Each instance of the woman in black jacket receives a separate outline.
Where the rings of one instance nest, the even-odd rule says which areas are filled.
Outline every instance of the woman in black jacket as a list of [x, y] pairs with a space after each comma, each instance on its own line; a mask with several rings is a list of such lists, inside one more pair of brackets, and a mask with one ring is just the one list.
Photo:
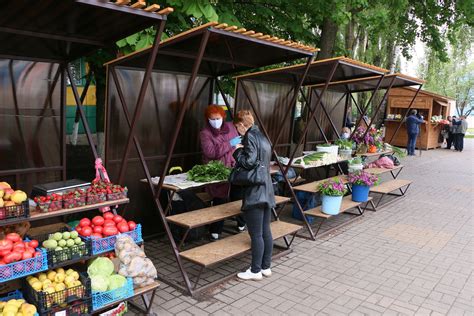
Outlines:
[[271, 276], [271, 271], [270, 267], [271, 263], [273, 244], [273, 240], [270, 228], [271, 216], [271, 209], [275, 207], [275, 198], [270, 174], [271, 146], [269, 142], [254, 123], [254, 119], [252, 115], [249, 111], [243, 110], [237, 113], [235, 120], [235, 125], [239, 134], [243, 136], [242, 145], [238, 145], [233, 155], [236, 162], [236, 167], [241, 167], [248, 170], [261, 166], [265, 167], [265, 183], [261, 185], [256, 185], [243, 187], [243, 199], [242, 210], [251, 239], [252, 264], [250, 269], [237, 275], [240, 279], [249, 280], [262, 280], [262, 275], [267, 277]]

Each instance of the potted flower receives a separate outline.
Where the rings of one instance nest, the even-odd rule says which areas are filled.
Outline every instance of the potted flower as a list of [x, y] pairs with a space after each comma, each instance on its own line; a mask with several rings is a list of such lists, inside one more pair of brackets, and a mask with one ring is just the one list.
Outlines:
[[349, 173], [360, 171], [364, 168], [363, 167], [362, 158], [358, 157], [356, 157], [348, 161], [348, 169]]
[[352, 200], [356, 202], [367, 202], [369, 193], [370, 187], [377, 183], [379, 179], [378, 176], [372, 174], [364, 171], [360, 171], [353, 173], [349, 173], [348, 180], [351, 185], [352, 189]]
[[375, 152], [383, 148], [383, 136], [382, 130], [371, 127], [369, 129], [366, 133], [366, 128], [362, 127], [358, 127], [352, 136], [352, 140], [357, 144], [357, 152], [363, 154], [369, 152]]
[[343, 196], [347, 191], [344, 184], [340, 181], [328, 180], [318, 185], [318, 189], [321, 194], [322, 198], [322, 202], [321, 211], [326, 214], [331, 215], [335, 215], [339, 214]]
[[350, 159], [352, 156], [353, 141], [346, 139], [339, 139], [335, 141], [335, 144], [338, 145], [339, 149], [339, 155], [344, 159]]

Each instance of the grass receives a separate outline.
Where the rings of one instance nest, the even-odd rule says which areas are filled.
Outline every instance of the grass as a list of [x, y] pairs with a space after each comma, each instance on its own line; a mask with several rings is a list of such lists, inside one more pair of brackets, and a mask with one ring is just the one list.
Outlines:
[[468, 128], [467, 131], [468, 132], [470, 133], [474, 133], [474, 128]]
[[466, 134], [465, 137], [466, 138], [474, 138], [474, 134], [468, 134], [470, 135]]

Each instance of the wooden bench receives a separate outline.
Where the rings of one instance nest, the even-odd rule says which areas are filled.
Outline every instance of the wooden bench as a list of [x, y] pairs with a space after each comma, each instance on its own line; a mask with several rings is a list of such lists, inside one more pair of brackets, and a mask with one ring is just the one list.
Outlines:
[[[200, 266], [201, 266], [194, 288], [197, 285], [203, 270], [208, 267], [237, 256], [243, 254], [251, 249], [251, 242], [249, 234], [246, 232], [221, 239], [215, 242], [207, 244], [184, 251], [179, 254], [184, 259]], [[279, 239], [289, 235], [295, 236], [298, 230], [302, 229], [302, 226], [280, 221], [275, 221], [271, 223], [271, 228], [273, 240]], [[288, 243], [285, 239], [288, 249], [292, 241]]]
[[[363, 214], [368, 204], [371, 203], [374, 210], [375, 208], [372, 202], [372, 197], [369, 197], [368, 202], [358, 202], [352, 201], [352, 195], [348, 195], [343, 198], [340, 209], [338, 214], [334, 215], [327, 214], [322, 212], [321, 206], [316, 207], [307, 211], [305, 211], [305, 215], [308, 216], [321, 218], [322, 220], [319, 225], [315, 234], [316, 237], [324, 221], [334, 216], [339, 215], [343, 213], [359, 216]], [[348, 211], [352, 209], [357, 209], [358, 214], [351, 213], [346, 211]], [[366, 204], [363, 206], [361, 205]], [[340, 226], [336, 227], [339, 228]]]
[[[404, 167], [404, 165], [398, 165], [391, 169], [383, 168], [370, 168], [364, 169], [364, 171], [375, 175], [381, 175], [390, 172], [393, 178], [396, 179]], [[393, 172], [397, 170], [399, 171], [396, 173]]]
[[337, 180], [341, 180], [344, 184], [348, 182], [347, 177], [346, 175], [341, 175], [337, 176], [326, 179], [315, 181], [301, 185], [293, 187], [293, 190], [311, 193], [317, 193], [318, 191], [318, 185], [328, 180], [332, 180], [336, 181]]
[[[380, 204], [385, 195], [404, 196], [406, 192], [410, 186], [412, 182], [411, 180], [399, 179], [395, 179], [390, 181], [384, 182], [376, 186], [371, 187], [370, 192], [373, 193], [379, 194], [381, 195], [379, 200], [376, 205], [377, 208]], [[396, 190], [400, 190], [400, 194], [391, 193]], [[405, 188], [404, 190], [402, 189]]]
[[[241, 213], [242, 200], [235, 201], [210, 207], [165, 217], [169, 223], [171, 223], [186, 228], [186, 231], [181, 240], [178, 246], [180, 249], [191, 229], [217, 222], [240, 215]], [[289, 197], [275, 196], [276, 205], [279, 205], [290, 201]]]

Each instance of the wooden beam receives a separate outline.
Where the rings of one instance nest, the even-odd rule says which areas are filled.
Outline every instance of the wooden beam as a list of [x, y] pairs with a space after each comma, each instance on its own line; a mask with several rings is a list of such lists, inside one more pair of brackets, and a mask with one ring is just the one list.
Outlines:
[[172, 7], [168, 7], [164, 9], [157, 12], [158, 14], [163, 15], [167, 15], [175, 11], [174, 10]]
[[241, 34], [245, 35], [251, 35], [255, 34], [255, 31], [251, 30], [249, 31], [247, 31]]
[[137, 1], [137, 2], [131, 5], [130, 7], [136, 9], [140, 9], [146, 6], [146, 2], [144, 1]]
[[214, 28], [219, 29], [220, 29], [228, 27], [228, 24], [226, 23], [223, 23], [219, 24], [215, 26], [214, 27]]
[[160, 6], [158, 4], [154, 4], [150, 6], [149, 6], [144, 9], [144, 11], [149, 12], [154, 12], [160, 9]]
[[239, 28], [236, 26], [230, 26], [226, 28], [223, 30], [228, 31], [233, 31]]
[[253, 37], [256, 38], [254, 37], [259, 37], [263, 35], [263, 33], [262, 33], [258, 32], [260, 33], [256, 33], [250, 36]]
[[273, 43], [282, 44], [286, 41], [283, 39], [278, 39], [278, 40]]
[[284, 41], [280, 44], [285, 45], [287, 45], [293, 42], [291, 40], [287, 40], [285, 41]]
[[130, 3], [132, 1], [130, 0], [116, 0], [115, 4], [122, 6], [120, 5], [126, 5]]
[[237, 33], [241, 33], [246, 32], [246, 29], [245, 28], [242, 28], [238, 29], [232, 32]]
[[266, 40], [272, 36], [268, 35], [265, 35], [257, 38], [261, 40]]
[[278, 40], [279, 38], [275, 36], [272, 37], [267, 40], [270, 41], [272, 42]]

